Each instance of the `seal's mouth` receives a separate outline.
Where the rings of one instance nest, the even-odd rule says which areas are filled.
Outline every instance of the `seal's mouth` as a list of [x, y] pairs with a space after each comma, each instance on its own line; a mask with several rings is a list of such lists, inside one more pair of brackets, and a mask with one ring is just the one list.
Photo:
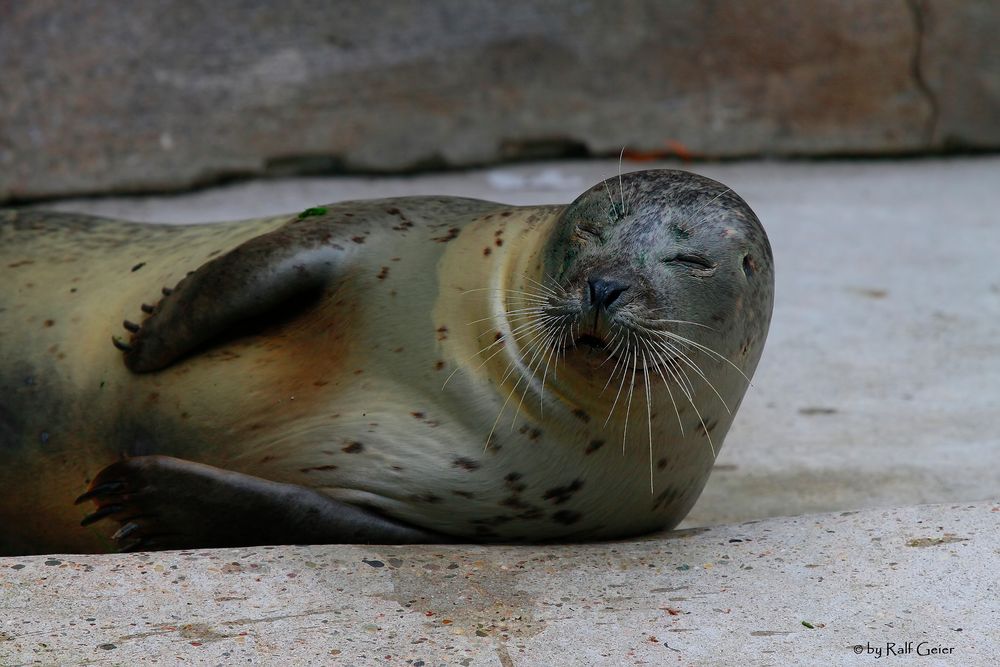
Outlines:
[[601, 337], [591, 334], [584, 334], [575, 339], [574, 344], [575, 346], [597, 350], [605, 350], [607, 346], [606, 341]]
[[655, 356], [647, 350], [647, 356], [645, 360], [638, 354], [629, 353], [629, 347], [621, 344], [610, 344], [608, 340], [595, 333], [583, 333], [573, 339], [572, 344], [575, 349], [588, 353], [584, 355], [590, 365], [596, 367], [605, 365], [610, 361], [609, 369], [613, 367], [618, 370], [616, 363], [623, 364], [621, 368], [643, 373], [657, 371], [662, 368], [675, 369], [665, 372], [672, 373], [681, 368], [683, 363], [679, 354], [667, 353]]

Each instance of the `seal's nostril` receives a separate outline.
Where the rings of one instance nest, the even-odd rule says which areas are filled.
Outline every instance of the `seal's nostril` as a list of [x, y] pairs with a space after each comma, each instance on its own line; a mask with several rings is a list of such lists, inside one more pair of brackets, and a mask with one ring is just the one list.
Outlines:
[[626, 284], [601, 278], [593, 278], [588, 280], [591, 304], [595, 309], [600, 308], [608, 309], [630, 286]]

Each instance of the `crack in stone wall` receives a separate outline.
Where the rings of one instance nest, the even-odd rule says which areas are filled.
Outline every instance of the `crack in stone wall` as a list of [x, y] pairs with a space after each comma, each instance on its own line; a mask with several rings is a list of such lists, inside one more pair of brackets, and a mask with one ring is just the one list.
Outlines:
[[925, 97], [930, 109], [930, 116], [927, 122], [926, 136], [925, 140], [929, 147], [937, 144], [937, 131], [940, 108], [936, 97], [925, 77], [923, 69], [923, 52], [925, 45], [926, 28], [924, 23], [927, 19], [921, 0], [904, 0], [912, 14], [916, 37], [912, 61], [913, 76], [917, 87]]

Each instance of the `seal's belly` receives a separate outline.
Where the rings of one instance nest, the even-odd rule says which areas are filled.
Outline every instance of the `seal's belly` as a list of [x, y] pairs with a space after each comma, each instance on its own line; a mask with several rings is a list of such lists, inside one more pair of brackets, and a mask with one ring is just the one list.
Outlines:
[[[504, 400], [492, 387], [461, 377], [461, 370], [443, 391], [438, 385], [416, 392], [411, 384], [399, 384], [399, 374], [357, 376], [336, 401], [324, 424], [290, 445], [254, 454], [274, 467], [260, 474], [322, 490], [337, 499], [371, 508], [421, 527], [478, 540], [536, 540], [569, 539], [578, 536], [613, 538], [673, 526], [681, 520], [700, 493], [713, 459], [706, 440], [696, 432], [674, 443], [657, 440], [651, 457], [646, 437], [623, 439], [622, 433], [604, 429], [597, 418], [563, 427], [540, 419], [528, 410], [508, 411], [498, 419]], [[632, 428], [645, 436], [645, 417], [636, 414]], [[715, 428], [720, 437], [729, 424]]]
[[[485, 442], [501, 403], [459, 381], [462, 406], [455, 405], [455, 395], [414, 393], [412, 387], [396, 385], [393, 378], [384, 377], [356, 383], [337, 404], [335, 438], [317, 433], [315, 442], [300, 441], [275, 456], [281, 469], [275, 476], [321, 490], [338, 499], [374, 508], [396, 518], [445, 533], [479, 539], [568, 539], [576, 535], [611, 537], [640, 533], [678, 523], [699, 493], [712, 459], [705, 442], [656, 443], [656, 458], [651, 463], [644, 439], [629, 439], [623, 453], [621, 433], [604, 432], [597, 426], [559, 430], [526, 415], [501, 418], [488, 447]], [[704, 455], [690, 455], [691, 447], [703, 447]], [[650, 464], [653, 468], [653, 489], [650, 485]]]

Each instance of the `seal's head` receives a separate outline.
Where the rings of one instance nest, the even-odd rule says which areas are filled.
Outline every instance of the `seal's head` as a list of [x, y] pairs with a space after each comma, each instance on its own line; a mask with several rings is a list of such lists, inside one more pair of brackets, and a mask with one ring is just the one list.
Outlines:
[[[705, 177], [677, 170], [651, 170], [618, 176], [594, 186], [565, 208], [543, 254], [543, 284], [538, 286], [540, 319], [553, 334], [551, 339], [565, 350], [566, 365], [582, 379], [603, 383], [610, 374], [616, 384], [634, 370], [679, 389], [686, 398], [706, 384], [724, 399], [729, 394], [738, 403], [759, 358], [771, 316], [773, 293], [772, 255], [768, 240], [754, 212], [730, 188]], [[714, 369], [728, 364], [727, 373]]]

